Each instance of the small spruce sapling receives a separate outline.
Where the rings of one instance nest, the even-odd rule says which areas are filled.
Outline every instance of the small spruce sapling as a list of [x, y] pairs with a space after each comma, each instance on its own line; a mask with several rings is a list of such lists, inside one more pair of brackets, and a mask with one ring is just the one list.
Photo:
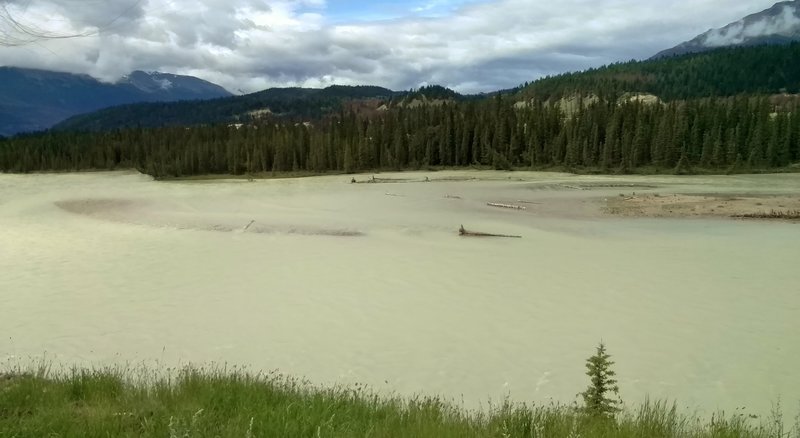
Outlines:
[[[597, 348], [596, 354], [586, 360], [587, 375], [590, 377], [591, 382], [586, 391], [580, 394], [584, 400], [585, 408], [590, 414], [600, 416], [611, 417], [621, 409], [618, 406], [621, 402], [619, 398], [619, 390], [617, 382], [614, 378], [616, 374], [610, 367], [615, 363], [610, 360], [610, 356], [606, 351], [605, 345], [601, 342]], [[611, 398], [612, 394], [615, 398]]]

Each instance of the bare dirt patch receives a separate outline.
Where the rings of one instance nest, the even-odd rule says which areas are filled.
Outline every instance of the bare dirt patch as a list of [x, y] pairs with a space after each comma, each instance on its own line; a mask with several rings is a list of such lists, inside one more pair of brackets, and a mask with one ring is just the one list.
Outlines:
[[669, 218], [692, 217], [708, 217], [752, 219], [776, 219], [800, 222], [800, 217], [796, 214], [800, 209], [800, 196], [758, 196], [750, 195], [736, 196], [730, 195], [644, 194], [636, 195], [632, 194], [608, 198], [605, 203], [604, 212], [611, 214], [632, 217], [664, 217]]

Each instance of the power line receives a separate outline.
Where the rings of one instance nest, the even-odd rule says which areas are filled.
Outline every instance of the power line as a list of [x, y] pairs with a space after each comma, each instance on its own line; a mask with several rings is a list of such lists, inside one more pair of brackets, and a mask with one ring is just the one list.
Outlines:
[[[42, 29], [35, 25], [24, 23], [15, 17], [9, 9], [6, 1], [0, 2], [0, 47], [16, 47], [28, 45], [39, 41], [48, 40], [70, 39], [96, 36], [105, 31], [110, 29], [121, 19], [131, 11], [143, 3], [146, 0], [136, 0], [115, 17], [103, 25], [98, 27], [93, 31], [66, 34], [49, 31]], [[30, 2], [28, 2], [23, 9], [23, 16], [27, 12]]]

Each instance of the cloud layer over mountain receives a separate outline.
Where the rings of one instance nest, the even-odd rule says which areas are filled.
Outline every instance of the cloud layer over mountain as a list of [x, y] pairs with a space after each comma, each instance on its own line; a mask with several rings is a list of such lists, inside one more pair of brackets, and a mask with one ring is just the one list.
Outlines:
[[772, 0], [739, 1], [735, 0], [576, 0], [550, 1], [528, 0], [457, 1], [453, 0], [397, 2], [358, 2], [343, 0], [86, 0], [9, 0], [2, 2], [12, 16], [25, 25], [56, 35], [87, 34], [83, 37], [42, 41], [16, 48], [0, 47], [0, 62], [8, 65], [85, 73], [110, 81], [136, 69], [192, 75], [220, 84], [232, 91], [250, 92], [274, 86], [325, 86], [331, 84], [373, 84], [401, 90], [436, 83], [465, 92], [487, 91], [514, 86], [541, 76], [648, 56], [713, 27], [717, 27], [772, 5]]
[[706, 47], [717, 47], [743, 44], [749, 39], [773, 35], [791, 37], [796, 35], [800, 26], [800, 19], [796, 6], [787, 4], [774, 9], [776, 13], [762, 15], [748, 19], [743, 19], [723, 28], [711, 30], [707, 33], [703, 42]]

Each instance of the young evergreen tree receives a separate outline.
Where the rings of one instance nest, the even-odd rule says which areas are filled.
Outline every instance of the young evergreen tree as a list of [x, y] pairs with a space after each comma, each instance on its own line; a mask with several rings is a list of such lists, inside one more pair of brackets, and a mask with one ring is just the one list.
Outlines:
[[674, 172], [677, 175], [685, 175], [691, 173], [690, 165], [689, 164], [689, 160], [686, 153], [682, 153], [681, 157], [675, 167]]
[[[584, 400], [584, 407], [588, 413], [598, 416], [607, 417], [611, 417], [621, 409], [618, 406], [621, 402], [619, 398], [619, 390], [616, 379], [613, 377], [617, 374], [610, 368], [615, 363], [610, 360], [610, 356], [606, 351], [605, 345], [601, 342], [597, 348], [595, 354], [586, 360], [587, 375], [590, 377], [590, 384], [586, 390], [580, 394]], [[610, 398], [614, 396], [617, 398]]]

